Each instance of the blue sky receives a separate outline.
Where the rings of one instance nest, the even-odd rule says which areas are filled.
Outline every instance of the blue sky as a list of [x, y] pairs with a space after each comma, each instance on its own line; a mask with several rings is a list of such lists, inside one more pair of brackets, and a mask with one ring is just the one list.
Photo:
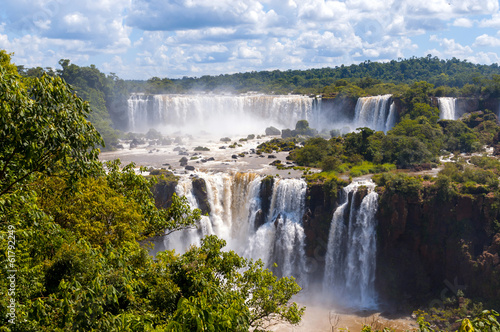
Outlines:
[[154, 76], [176, 78], [186, 76], [216, 75], [236, 72], [317, 68], [362, 62], [366, 60], [381, 61], [431, 54], [446, 59], [454, 57], [484, 64], [499, 63], [500, 45], [500, 13], [498, 0], [351, 0], [339, 1], [317, 0], [34, 0], [2, 0], [0, 11], [0, 48], [14, 53], [14, 63], [29, 67], [40, 66], [57, 68], [59, 59], [66, 58], [79, 65], [95, 64], [102, 72], [113, 72], [124, 79], [146, 79]]

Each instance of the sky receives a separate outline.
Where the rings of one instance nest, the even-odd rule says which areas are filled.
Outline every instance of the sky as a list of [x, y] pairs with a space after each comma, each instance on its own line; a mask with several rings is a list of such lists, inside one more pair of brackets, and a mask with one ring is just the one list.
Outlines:
[[482, 64], [499, 63], [500, 45], [500, 13], [498, 0], [351, 0], [340, 1], [320, 0], [43, 0], [1, 0], [0, 13], [0, 48], [14, 53], [13, 60], [17, 65], [59, 68], [59, 59], [70, 59], [72, 63], [82, 66], [93, 64], [106, 73], [114, 73], [123, 79], [131, 79], [195, 77], [253, 71], [320, 68], [354, 64], [366, 61], [386, 61], [431, 55], [444, 59], [456, 58]]

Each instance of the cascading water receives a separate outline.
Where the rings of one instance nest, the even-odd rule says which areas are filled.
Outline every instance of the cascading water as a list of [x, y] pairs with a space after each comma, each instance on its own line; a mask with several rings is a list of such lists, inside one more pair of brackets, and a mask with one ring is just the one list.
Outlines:
[[397, 116], [397, 112], [396, 107], [394, 102], [392, 102], [389, 109], [389, 114], [386, 121], [385, 128], [384, 132], [386, 132], [393, 128], [396, 124]]
[[[305, 197], [307, 185], [303, 180], [295, 179], [280, 179], [273, 185], [273, 191], [270, 211], [265, 223], [251, 236], [249, 245], [246, 254], [255, 259], [260, 258], [264, 260], [277, 276], [293, 276], [303, 285], [307, 285], [307, 274], [305, 254], [304, 250], [305, 242], [305, 234], [302, 225], [302, 218], [304, 213], [305, 201]], [[276, 263], [278, 267], [271, 267], [268, 263]]]
[[314, 121], [313, 112], [319, 111], [318, 100], [306, 96], [292, 95], [273, 96], [255, 95], [241, 95], [237, 96], [223, 95], [158, 95], [132, 94], [128, 101], [129, 131], [146, 131], [150, 128], [179, 130], [210, 131], [222, 134], [231, 134], [230, 128], [236, 134], [250, 132], [273, 125], [282, 128], [294, 128], [297, 121], [302, 120]]
[[450, 97], [439, 97], [438, 100], [438, 105], [440, 112], [440, 119], [451, 120], [456, 120], [456, 98]]
[[377, 131], [388, 131], [394, 126], [396, 119], [396, 112], [393, 103], [390, 103], [392, 95], [389, 94], [383, 95], [368, 97], [363, 97], [358, 99], [355, 109], [354, 124], [355, 128], [364, 127], [368, 127]]
[[[178, 252], [184, 252], [188, 249], [190, 245], [200, 245], [200, 241], [203, 237], [214, 233], [210, 219], [208, 216], [202, 216], [197, 229], [187, 229], [175, 232], [163, 238], [163, 243], [155, 243], [155, 253], [166, 248], [170, 249], [174, 249]], [[176, 187], [176, 191], [179, 196], [185, 196], [191, 208], [199, 208], [198, 203], [193, 194], [193, 187], [191, 179], [187, 177], [181, 177]]]
[[[342, 190], [341, 203], [335, 211], [332, 218], [325, 261], [325, 272], [323, 284], [323, 290], [338, 302], [344, 305], [359, 308], [375, 308], [377, 304], [377, 298], [374, 286], [375, 277], [376, 241], [376, 223], [375, 215], [378, 204], [378, 196], [374, 190], [375, 184], [370, 181], [352, 182]], [[366, 188], [366, 194], [359, 203], [361, 188]]]
[[[195, 174], [206, 182], [207, 196], [211, 211], [209, 216], [203, 216], [198, 230], [185, 230], [174, 233], [165, 238], [162, 249], [174, 249], [183, 252], [193, 244], [198, 244], [202, 237], [210, 234], [214, 234], [226, 240], [228, 245], [228, 249], [234, 250], [246, 257], [254, 259], [262, 259], [266, 266], [279, 276], [294, 276], [302, 286], [307, 284], [306, 262], [304, 248], [305, 235], [302, 225], [302, 217], [304, 213], [306, 184], [302, 179], [276, 179], [273, 186], [270, 209], [263, 224], [256, 231], [254, 222], [257, 214], [261, 209], [260, 185], [264, 177], [251, 173], [219, 173], [211, 174], [199, 172]], [[191, 179], [183, 176], [179, 181], [176, 191], [180, 195], [185, 195], [193, 209], [199, 206], [193, 194]]]

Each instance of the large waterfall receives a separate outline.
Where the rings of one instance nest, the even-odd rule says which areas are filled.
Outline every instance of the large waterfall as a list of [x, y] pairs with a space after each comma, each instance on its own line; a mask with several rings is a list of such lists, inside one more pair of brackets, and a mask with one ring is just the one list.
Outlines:
[[262, 132], [264, 128], [272, 125], [281, 128], [294, 128], [297, 121], [303, 119], [313, 122], [315, 117], [312, 112], [318, 111], [318, 100], [306, 96], [292, 95], [271, 96], [259, 95], [158, 95], [132, 94], [128, 101], [128, 107], [129, 131], [146, 131], [150, 128], [190, 131], [199, 132], [204, 131], [222, 134], [239, 134], [257, 132]]
[[358, 99], [355, 110], [354, 122], [355, 128], [364, 127], [368, 127], [374, 130], [387, 132], [389, 130], [395, 125], [396, 117], [395, 105], [392, 101], [392, 95], [389, 94], [383, 95], [368, 97], [363, 97]]
[[378, 205], [377, 201], [378, 196], [374, 190], [375, 185], [372, 181], [352, 182], [342, 190], [341, 203], [335, 211], [332, 218], [325, 262], [325, 272], [323, 284], [323, 290], [338, 302], [348, 306], [360, 308], [374, 308], [377, 304], [376, 292], [374, 287], [375, 275], [376, 243], [376, 223], [375, 215]]
[[[184, 176], [180, 178], [176, 190], [179, 195], [185, 195], [193, 208], [202, 206], [199, 194], [195, 194], [194, 182], [202, 181], [206, 189], [204, 196], [208, 202], [209, 214], [202, 217], [198, 229], [183, 230], [169, 235], [160, 242], [154, 250], [174, 249], [179, 252], [184, 252], [193, 244], [198, 245], [204, 236], [214, 234], [226, 240], [228, 250], [234, 250], [246, 258], [259, 259], [278, 276], [294, 276], [303, 288], [311, 286], [318, 278], [311, 274], [318, 270], [311, 263], [311, 257], [307, 257], [305, 252], [306, 236], [303, 225], [307, 185], [303, 179], [293, 179], [267, 178], [254, 173], [214, 173], [196, 172], [194, 177]], [[339, 199], [339, 205], [332, 217], [328, 240], [324, 271], [321, 297], [339, 305], [361, 309], [373, 309], [377, 307], [377, 295], [374, 287], [376, 260], [376, 232], [377, 222], [375, 218], [378, 197], [375, 191], [375, 183], [369, 181], [356, 181], [342, 189]]]
[[351, 106], [339, 102], [340, 109], [323, 108], [321, 98], [312, 98], [307, 96], [293, 95], [268, 96], [264, 95], [162, 95], [132, 94], [128, 101], [128, 131], [145, 132], [150, 128], [155, 128], [170, 134], [178, 132], [196, 134], [204, 132], [221, 135], [238, 135], [263, 132], [266, 127], [274, 126], [280, 129], [288, 128], [293, 129], [298, 120], [307, 120], [311, 127], [321, 130], [325, 130], [366, 127], [379, 131], [388, 131], [394, 126], [397, 118], [397, 112], [391, 95], [384, 95], [359, 98], [354, 110]]
[[450, 97], [439, 97], [438, 100], [438, 105], [440, 112], [440, 119], [451, 120], [455, 120], [457, 119], [456, 112], [456, 98]]
[[[185, 251], [191, 244], [198, 244], [202, 237], [210, 234], [214, 234], [226, 240], [229, 248], [248, 258], [260, 259], [279, 276], [294, 276], [302, 286], [307, 284], [306, 258], [304, 250], [305, 240], [304, 230], [302, 226], [302, 217], [304, 212], [306, 189], [306, 182], [301, 179], [281, 179], [277, 178], [272, 181], [272, 189], [268, 209], [264, 208], [260, 190], [264, 177], [251, 173], [218, 173], [212, 174], [199, 172], [197, 176], [205, 181], [208, 201], [210, 208], [210, 215], [202, 217], [198, 230], [186, 230], [174, 233], [165, 238], [164, 243], [156, 250], [167, 249], [176, 249], [176, 251]], [[181, 195], [185, 195], [193, 208], [198, 207], [199, 203], [193, 195], [193, 187], [191, 179], [183, 176], [179, 181], [176, 191]], [[254, 224], [261, 214], [259, 224]]]

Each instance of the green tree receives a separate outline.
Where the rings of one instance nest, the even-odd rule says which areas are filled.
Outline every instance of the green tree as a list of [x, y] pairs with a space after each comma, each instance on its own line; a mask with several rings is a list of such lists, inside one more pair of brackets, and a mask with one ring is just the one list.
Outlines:
[[[44, 76], [40, 79], [34, 78], [27, 89], [16, 72], [1, 67], [0, 84], [1, 121], [0, 138], [1, 143], [0, 164], [2, 170], [0, 204], [0, 248], [9, 248], [8, 232], [15, 230], [15, 262], [5, 249], [0, 250], [0, 294], [7, 295], [10, 283], [7, 277], [13, 263], [16, 270], [16, 291], [14, 295], [0, 297], [0, 330], [5, 331], [158, 331], [172, 330], [191, 331], [193, 327], [201, 331], [244, 331], [265, 326], [265, 319], [272, 318], [296, 324], [304, 311], [290, 300], [300, 289], [293, 279], [275, 277], [258, 262], [247, 261], [234, 253], [223, 251], [225, 242], [214, 237], [203, 239], [201, 247], [193, 247], [180, 257], [170, 250], [153, 257], [136, 241], [147, 236], [165, 234], [191, 225], [199, 219], [199, 211], [191, 211], [186, 200], [173, 197], [171, 206], [168, 210], [156, 209], [150, 188], [156, 179], [135, 174], [134, 165], [122, 167], [118, 161], [107, 163], [106, 173], [97, 159], [97, 144], [102, 142], [99, 135], [85, 117], [89, 109], [87, 104], [73, 94], [61, 78]], [[8, 308], [12, 299], [16, 300], [15, 324], [9, 323]], [[71, 188], [66, 186], [68, 178], [73, 179]]]
[[49, 174], [59, 169], [65, 169], [68, 176], [74, 178], [87, 172], [98, 164], [97, 157], [99, 152], [98, 145], [103, 143], [100, 135], [86, 119], [91, 111], [89, 105], [73, 94], [68, 86], [61, 78], [44, 76], [30, 80], [28, 85], [23, 84], [19, 75], [1, 66], [0, 71], [0, 190], [0, 196], [13, 191], [35, 173], [45, 173]]

